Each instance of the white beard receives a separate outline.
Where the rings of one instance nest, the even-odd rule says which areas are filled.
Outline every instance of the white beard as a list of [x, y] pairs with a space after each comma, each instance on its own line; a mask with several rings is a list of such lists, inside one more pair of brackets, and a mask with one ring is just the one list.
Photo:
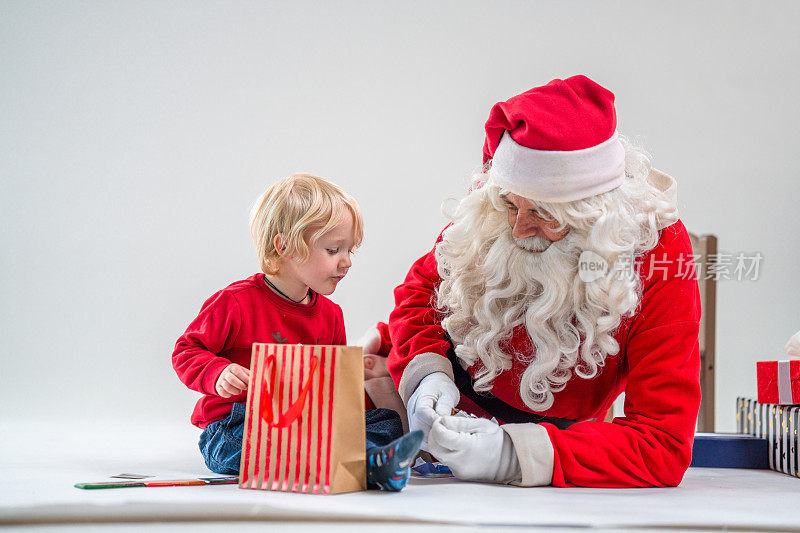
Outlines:
[[[457, 355], [468, 367], [480, 361], [483, 367], [476, 371], [474, 387], [476, 391], [490, 391], [495, 376], [510, 368], [514, 357], [528, 365], [520, 380], [520, 395], [526, 406], [535, 411], [545, 411], [553, 405], [553, 393], [563, 389], [574, 373], [585, 380], [594, 377], [609, 355], [617, 354], [620, 348], [613, 335], [623, 316], [634, 311], [639, 301], [638, 276], [621, 276], [619, 270], [591, 283], [584, 283], [578, 276], [578, 263], [581, 252], [591, 248], [586, 245], [587, 236], [573, 229], [563, 239], [553, 242], [539, 237], [517, 240], [513, 238], [505, 213], [494, 208], [487, 191], [475, 191], [461, 202], [453, 225], [446, 230], [435, 252], [442, 281], [437, 291], [436, 305], [444, 314], [442, 325], [453, 341]], [[517, 326], [524, 326], [534, 349], [529, 353], [506, 353], [501, 347]]]

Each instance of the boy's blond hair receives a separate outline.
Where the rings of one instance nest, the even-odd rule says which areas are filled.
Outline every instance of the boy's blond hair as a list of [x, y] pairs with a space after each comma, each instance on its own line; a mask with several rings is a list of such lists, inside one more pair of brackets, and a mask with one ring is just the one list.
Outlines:
[[[354, 224], [354, 249], [361, 245], [363, 237], [363, 221], [359, 206], [351, 196], [338, 186], [322, 178], [306, 173], [297, 173], [274, 183], [255, 202], [250, 215], [250, 230], [261, 265], [262, 272], [275, 275], [278, 271], [281, 257], [292, 255], [304, 262], [309, 258], [311, 245], [342, 221], [346, 212], [352, 213]], [[283, 234], [284, 250], [276, 250], [274, 244], [277, 234]]]

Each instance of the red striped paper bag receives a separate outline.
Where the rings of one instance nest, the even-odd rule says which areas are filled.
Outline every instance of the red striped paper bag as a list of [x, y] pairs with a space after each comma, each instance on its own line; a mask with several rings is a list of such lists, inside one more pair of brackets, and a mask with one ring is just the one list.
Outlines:
[[240, 488], [319, 494], [332, 494], [366, 489], [365, 437], [363, 365], [362, 347], [254, 343], [251, 361], [251, 381], [248, 393], [240, 471]]

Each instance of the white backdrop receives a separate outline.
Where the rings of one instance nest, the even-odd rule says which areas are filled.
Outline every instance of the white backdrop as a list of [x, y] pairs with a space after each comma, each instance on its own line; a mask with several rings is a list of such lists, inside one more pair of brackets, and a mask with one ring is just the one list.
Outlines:
[[694, 232], [718, 234], [722, 251], [764, 254], [758, 281], [721, 281], [718, 290], [718, 430], [734, 431], [735, 395], [755, 395], [755, 360], [780, 357], [784, 341], [799, 328], [800, 260], [798, 203], [800, 44], [796, 31], [800, 10], [798, 2], [315, 2], [7, 2], [0, 3], [0, 186], [2, 206], [2, 269], [0, 409], [4, 418], [42, 416], [170, 420], [186, 424], [196, 396], [178, 381], [169, 361], [174, 343], [210, 293], [259, 270], [247, 229], [248, 208], [267, 184], [294, 171], [310, 171], [337, 181], [360, 201], [366, 221], [366, 240], [348, 277], [332, 297], [343, 307], [351, 340], [393, 308], [392, 292], [413, 260], [428, 250], [445, 221], [439, 210], [443, 199], [462, 195], [481, 154], [483, 123], [492, 104], [551, 79], [583, 72], [616, 92], [621, 132], [640, 140], [654, 155], [654, 165], [677, 178], [683, 220]]

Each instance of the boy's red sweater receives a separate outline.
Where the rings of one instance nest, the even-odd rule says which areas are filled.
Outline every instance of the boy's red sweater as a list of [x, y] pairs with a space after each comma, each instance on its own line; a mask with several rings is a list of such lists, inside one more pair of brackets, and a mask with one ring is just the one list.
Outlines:
[[244, 280], [235, 282], [211, 296], [203, 305], [199, 313], [176, 343], [172, 358], [173, 366], [182, 382], [191, 389], [203, 394], [196, 404], [191, 419], [194, 425], [204, 429], [211, 422], [224, 418], [231, 412], [233, 402], [245, 403], [247, 393], [227, 398], [220, 397], [215, 390], [216, 381], [226, 366], [234, 362], [249, 369], [253, 343], [270, 343], [347, 345], [342, 309], [323, 295], [313, 293], [312, 303], [306, 305], [293, 303], [277, 295], [266, 285], [263, 274], [259, 273]]

